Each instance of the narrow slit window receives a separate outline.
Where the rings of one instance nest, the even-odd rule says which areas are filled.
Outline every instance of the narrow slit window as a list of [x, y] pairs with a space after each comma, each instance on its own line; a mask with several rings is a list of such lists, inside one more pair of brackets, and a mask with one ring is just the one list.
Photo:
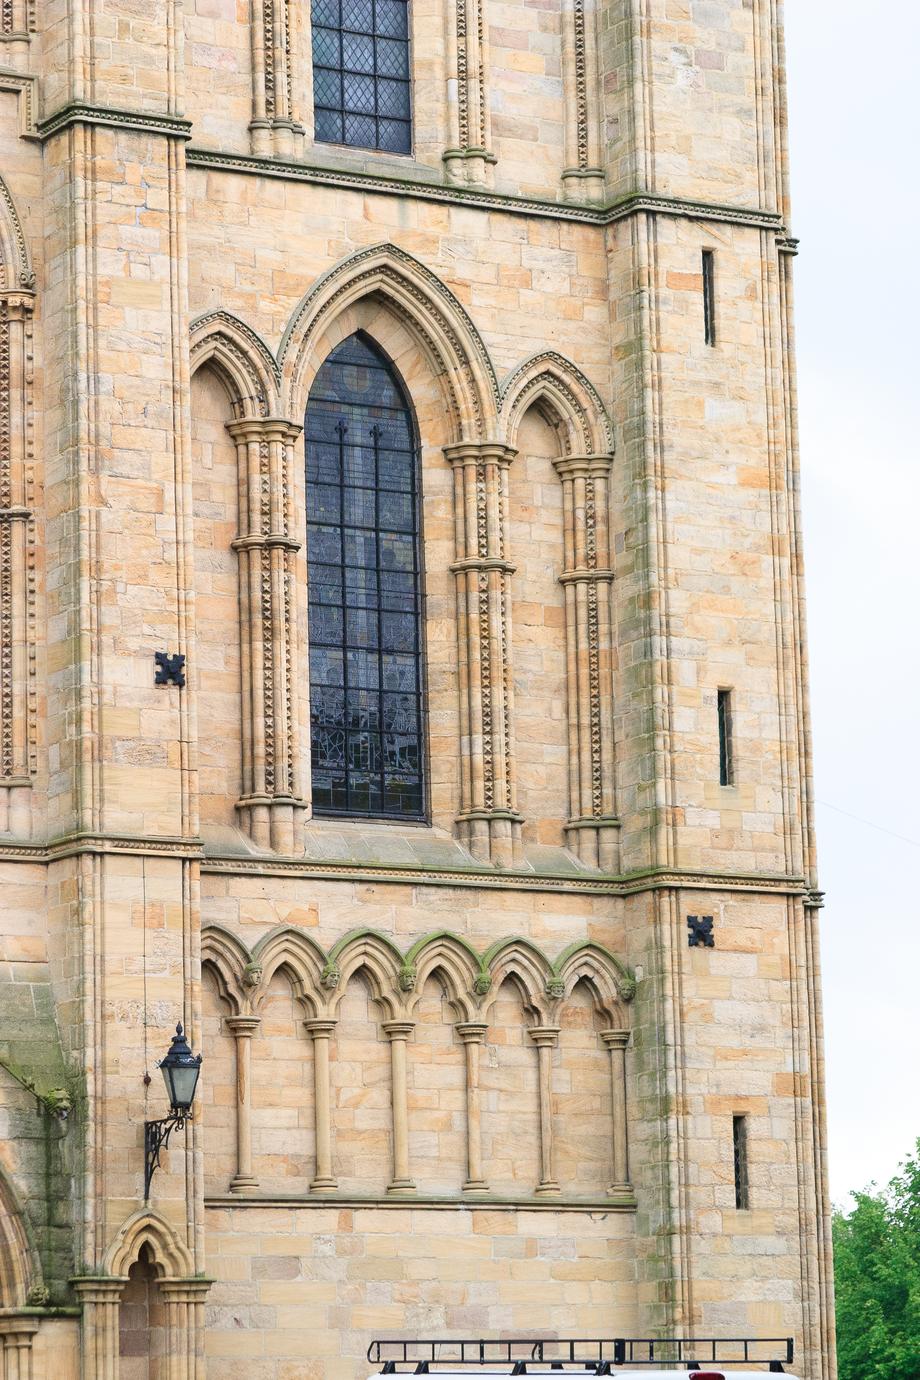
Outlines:
[[714, 261], [715, 255], [713, 250], [702, 250], [702, 269], [705, 343], [713, 347], [716, 343], [715, 295]]
[[732, 1120], [735, 1199], [735, 1207], [739, 1210], [748, 1210], [750, 1205], [748, 1159], [747, 1117], [743, 1115], [735, 1115]]
[[734, 782], [733, 740], [731, 689], [719, 689], [718, 694], [719, 769], [720, 786], [731, 786]]

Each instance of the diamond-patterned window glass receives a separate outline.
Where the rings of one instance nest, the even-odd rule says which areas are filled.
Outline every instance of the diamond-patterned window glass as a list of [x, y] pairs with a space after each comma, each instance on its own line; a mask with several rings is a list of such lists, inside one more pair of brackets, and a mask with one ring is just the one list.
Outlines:
[[400, 153], [411, 152], [411, 117], [408, 0], [312, 0], [312, 31], [316, 140]]
[[305, 419], [309, 598], [310, 695], [313, 805], [314, 813], [422, 819], [425, 811], [418, 458], [412, 412], [393, 370], [376, 348], [361, 335], [352, 335], [332, 352], [318, 373], [311, 392]]

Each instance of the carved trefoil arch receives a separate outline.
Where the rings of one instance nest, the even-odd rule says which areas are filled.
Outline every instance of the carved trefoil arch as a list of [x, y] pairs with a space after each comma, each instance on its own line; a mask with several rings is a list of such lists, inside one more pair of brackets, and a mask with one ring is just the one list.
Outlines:
[[304, 1028], [313, 1045], [315, 1160], [310, 1192], [335, 1194], [338, 1186], [333, 1167], [332, 1048], [347, 984], [360, 973], [367, 979], [390, 1051], [393, 1164], [388, 1196], [415, 1193], [411, 1164], [407, 1086], [407, 1045], [415, 1033], [418, 1004], [428, 978], [436, 978], [453, 1013], [455, 1034], [465, 1051], [467, 1174], [460, 1191], [471, 1194], [489, 1190], [481, 1146], [480, 1052], [488, 1042], [492, 1008], [506, 979], [516, 987], [539, 1073], [540, 1179], [533, 1191], [540, 1197], [560, 1192], [554, 1171], [552, 1065], [559, 1038], [561, 1013], [579, 984], [587, 986], [601, 1025], [597, 1038], [609, 1056], [612, 1174], [608, 1196], [620, 1201], [631, 1200], [628, 1171], [626, 1053], [630, 1038], [629, 1008], [636, 990], [635, 980], [621, 961], [601, 944], [590, 940], [574, 943], [552, 962], [536, 943], [519, 935], [499, 940], [481, 954], [464, 938], [445, 930], [422, 936], [403, 954], [386, 934], [370, 929], [350, 931], [325, 951], [311, 936], [294, 926], [282, 925], [264, 934], [251, 952], [222, 926], [209, 926], [202, 932], [202, 962], [213, 969], [221, 998], [231, 1006], [224, 1026], [235, 1039], [237, 1064], [237, 1170], [229, 1186], [232, 1192], [246, 1194], [259, 1188], [253, 1167], [249, 1073], [252, 1039], [260, 1034], [260, 1010], [274, 975], [283, 971], [304, 1014]]
[[281, 374], [269, 349], [255, 332], [225, 311], [198, 318], [192, 325], [190, 353], [192, 371], [208, 364], [222, 380], [231, 402], [234, 419], [226, 427], [236, 447], [239, 477], [238, 529], [232, 545], [238, 559], [242, 681], [242, 792], [237, 805], [241, 825], [258, 847], [289, 855], [303, 852], [303, 825], [307, 810], [299, 727], [298, 692], [297, 603], [295, 557], [300, 548], [294, 509], [294, 448], [302, 427], [277, 414]]
[[27, 837], [31, 828], [30, 792], [36, 765], [35, 654], [36, 541], [33, 490], [34, 481], [33, 386], [34, 357], [32, 327], [34, 304], [33, 277], [23, 233], [9, 190], [0, 178], [0, 832]]

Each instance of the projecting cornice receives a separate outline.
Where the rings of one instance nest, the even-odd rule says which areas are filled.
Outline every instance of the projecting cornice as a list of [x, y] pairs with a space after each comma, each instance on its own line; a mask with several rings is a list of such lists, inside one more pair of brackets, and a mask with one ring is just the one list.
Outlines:
[[[781, 213], [776, 211], [637, 192], [605, 205], [589, 205], [518, 196], [445, 184], [418, 177], [376, 173], [358, 169], [337, 168], [269, 156], [235, 153], [190, 146], [186, 156], [188, 166], [355, 190], [501, 211], [512, 214], [603, 226], [643, 213], [729, 224], [772, 231], [779, 236], [779, 247], [785, 252], [795, 254], [798, 242], [787, 237]], [[115, 130], [128, 130], [187, 141], [192, 138], [192, 122], [187, 119], [77, 102], [66, 105], [37, 123], [34, 136], [43, 142], [75, 124], [90, 124]]]
[[191, 121], [175, 116], [132, 111], [80, 102], [75, 102], [62, 107], [37, 123], [36, 129], [39, 140], [44, 142], [63, 130], [78, 124], [88, 124], [118, 130], [126, 130], [184, 140], [191, 139], [192, 125]]
[[205, 852], [202, 841], [192, 838], [97, 834], [71, 834], [45, 844], [0, 840], [0, 862], [50, 862], [82, 854], [154, 855], [198, 860], [203, 873], [237, 876], [283, 876], [332, 881], [345, 880], [415, 885], [580, 893], [629, 896], [652, 890], [742, 891], [746, 893], [803, 896], [811, 906], [823, 904], [823, 893], [810, 889], [803, 877], [793, 875], [651, 869], [623, 874], [588, 871], [533, 872], [524, 868], [497, 870], [488, 866], [427, 867], [421, 864], [381, 863], [308, 857], [216, 855]]
[[784, 235], [783, 217], [776, 211], [636, 193], [604, 206], [588, 206], [545, 199], [521, 197], [463, 187], [454, 187], [416, 177], [377, 174], [356, 169], [338, 169], [268, 157], [210, 150], [192, 145], [186, 151], [188, 167], [233, 172], [320, 185], [350, 188], [359, 191], [465, 205], [514, 214], [606, 226], [641, 212], [760, 228]]

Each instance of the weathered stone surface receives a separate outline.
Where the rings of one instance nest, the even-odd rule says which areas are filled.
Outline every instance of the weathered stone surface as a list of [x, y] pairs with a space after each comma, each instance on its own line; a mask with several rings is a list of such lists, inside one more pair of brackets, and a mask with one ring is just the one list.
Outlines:
[[[775, 8], [757, 0], [586, 5], [497, 0], [412, 5], [413, 155], [403, 157], [315, 142], [308, 6], [203, 0], [144, 9], [114, 0], [33, 8], [17, 0], [4, 13], [0, 119], [0, 618], [0, 1308], [36, 1319], [32, 1372], [108, 1380], [151, 1376], [169, 1347], [175, 1380], [362, 1380], [373, 1335], [680, 1332], [795, 1336], [806, 1380], [834, 1380], [820, 1018], [792, 351], [782, 36]], [[414, 413], [420, 449], [429, 815], [423, 824], [312, 818], [303, 420], [315, 373], [338, 343], [360, 330], [394, 363]], [[205, 1060], [193, 1122], [172, 1138], [143, 1205], [143, 1122], [165, 1114], [157, 1062], [180, 1018]], [[720, 785], [718, 691], [731, 689], [732, 784]], [[732, 1119], [746, 1117], [748, 1204], [737, 1207]], [[704, 339], [702, 250], [715, 254], [715, 345]], [[186, 686], [155, 684], [154, 653], [185, 656]], [[687, 915], [713, 917], [714, 948], [688, 946]]]

